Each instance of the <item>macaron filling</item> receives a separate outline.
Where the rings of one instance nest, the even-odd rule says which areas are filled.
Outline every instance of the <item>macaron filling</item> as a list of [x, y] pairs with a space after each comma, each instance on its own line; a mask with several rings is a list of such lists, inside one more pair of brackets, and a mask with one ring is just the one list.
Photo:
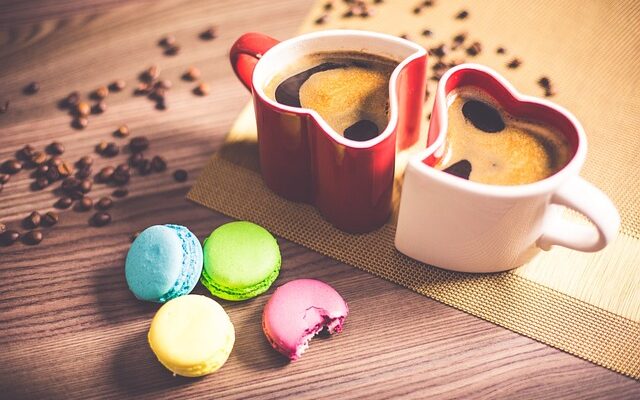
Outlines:
[[182, 226], [170, 224], [166, 224], [165, 226], [172, 229], [179, 238], [182, 244], [182, 263], [183, 267], [179, 276], [171, 289], [164, 295], [159, 298], [158, 302], [165, 302], [190, 292], [197, 283], [199, 276], [197, 272], [203, 261], [196, 255], [200, 253], [197, 248], [201, 245], [198, 240], [192, 232]]
[[266, 279], [255, 285], [243, 288], [230, 288], [215, 282], [208, 274], [206, 268], [202, 270], [202, 284], [209, 289], [211, 293], [227, 300], [237, 300], [250, 299], [263, 293], [269, 289], [269, 288], [277, 278], [280, 270], [279, 264], [267, 277]]

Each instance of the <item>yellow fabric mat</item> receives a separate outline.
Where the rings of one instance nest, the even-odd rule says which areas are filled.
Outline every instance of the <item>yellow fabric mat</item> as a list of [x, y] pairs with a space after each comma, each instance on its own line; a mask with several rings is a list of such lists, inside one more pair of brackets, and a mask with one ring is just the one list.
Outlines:
[[[508, 273], [484, 275], [454, 273], [418, 263], [398, 253], [393, 246], [394, 221], [374, 233], [349, 236], [326, 223], [311, 206], [289, 202], [273, 194], [265, 187], [259, 174], [253, 112], [250, 105], [241, 113], [222, 149], [213, 157], [189, 195], [189, 199], [236, 218], [254, 221], [283, 237], [477, 316], [634, 378], [640, 379], [640, 161], [640, 93], [640, 6], [633, 1], [608, 2], [604, 1], [535, 1], [439, 2], [415, 15], [412, 11], [419, 1], [387, 1], [375, 7], [376, 14], [368, 18], [341, 18], [347, 6], [337, 2], [324, 25], [316, 25], [313, 21], [322, 14], [325, 1], [317, 3], [302, 25], [301, 31], [332, 28], [368, 29], [397, 35], [404, 34], [428, 48], [446, 42], [459, 32], [468, 32], [468, 43], [477, 39], [483, 46], [482, 54], [472, 58], [459, 51], [452, 57], [485, 64], [504, 74], [521, 92], [540, 96], [543, 90], [535, 84], [542, 75], [549, 76], [558, 92], [552, 100], [571, 110], [584, 125], [589, 141], [588, 158], [582, 175], [605, 191], [615, 202], [622, 216], [622, 229], [616, 241], [601, 253], [587, 254], [560, 248], [541, 254], [528, 264]], [[399, 154], [395, 200], [399, 196], [403, 167], [412, 150]], [[524, 61], [520, 68], [512, 70], [505, 66], [514, 56]], [[465, 8], [469, 13], [467, 20], [457, 20], [452, 17]], [[504, 45], [508, 54], [498, 55], [494, 49]], [[425, 28], [434, 32], [430, 38], [420, 36]], [[431, 112], [432, 102], [430, 98], [424, 113]], [[429, 81], [431, 93], [435, 88], [435, 81]]]

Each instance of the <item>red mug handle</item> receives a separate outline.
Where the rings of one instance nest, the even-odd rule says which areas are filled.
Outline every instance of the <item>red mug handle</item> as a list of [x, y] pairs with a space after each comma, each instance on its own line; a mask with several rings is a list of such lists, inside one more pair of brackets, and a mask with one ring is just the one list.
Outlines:
[[230, 61], [236, 75], [248, 90], [251, 91], [251, 87], [252, 77], [255, 66], [264, 53], [280, 41], [260, 33], [246, 33], [237, 39], [230, 50]]

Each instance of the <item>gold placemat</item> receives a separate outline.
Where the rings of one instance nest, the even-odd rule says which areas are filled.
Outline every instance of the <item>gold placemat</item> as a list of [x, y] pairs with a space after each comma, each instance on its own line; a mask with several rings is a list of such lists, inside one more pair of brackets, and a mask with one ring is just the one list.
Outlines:
[[[543, 93], [535, 83], [541, 75], [549, 75], [559, 93], [552, 99], [572, 110], [585, 126], [589, 140], [589, 153], [583, 176], [601, 188], [614, 200], [622, 215], [622, 229], [616, 241], [601, 253], [587, 254], [560, 248], [541, 254], [522, 268], [503, 274], [475, 275], [450, 272], [416, 262], [397, 252], [393, 245], [395, 226], [393, 221], [376, 232], [363, 235], [345, 234], [324, 221], [311, 206], [289, 202], [275, 195], [265, 187], [259, 174], [253, 112], [249, 105], [240, 115], [222, 149], [212, 158], [189, 195], [190, 199], [236, 218], [254, 221], [283, 237], [442, 302], [636, 379], [640, 379], [640, 167], [636, 158], [640, 148], [640, 93], [640, 51], [637, 45], [640, 38], [640, 7], [632, 1], [611, 3], [604, 1], [494, 1], [469, 4], [447, 2], [412, 13], [415, 1], [387, 1], [375, 7], [376, 15], [368, 18], [342, 18], [347, 6], [336, 2], [325, 24], [318, 26], [313, 22], [323, 11], [324, 0], [315, 6], [302, 26], [302, 31], [324, 28], [362, 28], [394, 34], [405, 34], [427, 47], [433, 47], [463, 31], [468, 32], [468, 41], [480, 40], [484, 50], [476, 57], [463, 56], [466, 60], [487, 64], [502, 73], [522, 92], [535, 95]], [[401, 185], [401, 172], [410, 152], [399, 154], [396, 199]], [[520, 68], [512, 70], [505, 66], [514, 56], [524, 61]], [[452, 18], [464, 8], [470, 13], [466, 21]], [[499, 45], [507, 48], [507, 55], [499, 55], [494, 51]], [[430, 38], [420, 35], [425, 28], [434, 32]], [[431, 110], [431, 99], [425, 111]]]

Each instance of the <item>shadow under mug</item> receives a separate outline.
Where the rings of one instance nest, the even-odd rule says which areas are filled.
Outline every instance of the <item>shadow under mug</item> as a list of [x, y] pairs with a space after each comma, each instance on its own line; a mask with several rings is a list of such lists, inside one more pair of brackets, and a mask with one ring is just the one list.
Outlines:
[[[409, 147], [418, 140], [423, 106], [427, 56], [426, 49], [407, 40], [379, 33], [348, 30], [329, 30], [299, 36], [282, 42], [258, 33], [248, 33], [240, 37], [231, 48], [230, 58], [233, 69], [240, 80], [252, 93], [257, 125], [261, 172], [266, 185], [277, 194], [292, 201], [314, 204], [323, 217], [339, 229], [353, 233], [369, 232], [386, 223], [392, 211], [391, 202], [393, 187], [396, 151]], [[383, 56], [400, 61], [389, 79], [389, 123], [383, 132], [371, 140], [359, 142], [347, 139], [336, 132], [313, 110], [286, 106], [265, 95], [264, 88], [274, 76], [306, 55], [322, 52], [336, 52], [354, 51]]]
[[[509, 82], [493, 70], [477, 64], [464, 64], [448, 70], [439, 81], [429, 131], [427, 147], [423, 152], [412, 157], [405, 172], [395, 243], [398, 250], [414, 259], [446, 269], [468, 272], [495, 272], [515, 268], [530, 260], [541, 249], [548, 250], [553, 244], [581, 251], [592, 252], [603, 248], [615, 238], [620, 224], [620, 217], [613, 203], [603, 192], [579, 176], [586, 157], [587, 141], [582, 126], [574, 116], [563, 108], [549, 101], [519, 94]], [[564, 135], [571, 147], [573, 155], [565, 167], [548, 178], [533, 183], [513, 186], [490, 185], [469, 181], [433, 168], [444, 152], [448, 122], [448, 110], [447, 95], [458, 87], [475, 86], [494, 98], [506, 112], [516, 117], [546, 124]], [[591, 226], [561, 217], [562, 206], [575, 210], [588, 218]]]

